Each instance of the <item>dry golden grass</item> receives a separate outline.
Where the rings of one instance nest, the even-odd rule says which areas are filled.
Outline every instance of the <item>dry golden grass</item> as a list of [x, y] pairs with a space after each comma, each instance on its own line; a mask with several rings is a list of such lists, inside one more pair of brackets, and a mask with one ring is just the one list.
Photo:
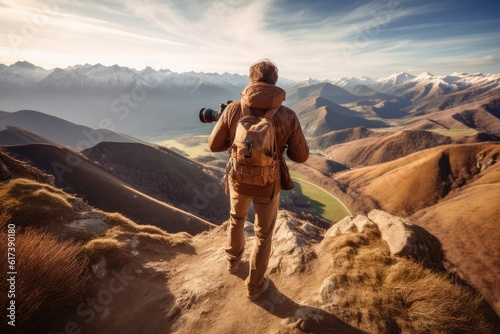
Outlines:
[[455, 145], [448, 145], [424, 151], [390, 162], [338, 174], [335, 179], [352, 199], [345, 201], [353, 212], [368, 212], [375, 208], [381, 209], [395, 215], [406, 217], [411, 215], [411, 220], [428, 230], [440, 240], [449, 260], [457, 266], [467, 280], [500, 312], [500, 291], [497, 284], [500, 268], [497, 264], [499, 255], [498, 242], [500, 235], [497, 218], [500, 213], [500, 207], [497, 203], [500, 193], [500, 165], [497, 161], [500, 153], [500, 144], [486, 143]]
[[187, 232], [169, 233], [155, 226], [149, 225], [140, 225], [127, 218], [119, 213], [111, 213], [107, 215], [106, 223], [107, 223], [111, 226], [120, 227], [121, 231], [131, 232], [143, 239], [148, 239], [152, 241], [159, 241], [167, 243], [172, 246], [174, 246], [189, 243], [191, 237]]
[[[86, 271], [87, 261], [81, 254], [81, 247], [69, 241], [61, 241], [46, 233], [30, 228], [26, 228], [21, 231], [17, 229], [15, 245], [16, 263], [16, 291], [15, 295], [16, 305], [16, 328], [21, 328], [25, 333], [34, 328], [51, 316], [79, 301], [82, 297], [85, 285], [89, 276]], [[9, 220], [8, 215], [4, 214], [0, 216], [0, 239], [7, 240], [7, 224], [15, 220]], [[7, 263], [7, 250], [3, 241], [0, 259], [1, 263]], [[6, 305], [7, 294], [2, 293], [0, 297], [2, 305]]]
[[107, 215], [106, 223], [107, 223], [111, 226], [119, 226], [126, 230], [131, 232], [135, 232], [139, 233], [140, 232], [154, 234], [168, 236], [166, 235], [170, 235], [165, 231], [155, 226], [149, 225], [140, 225], [127, 218], [119, 213], [111, 213]]
[[454, 284], [451, 278], [441, 274], [437, 274], [413, 262], [404, 260], [392, 266], [386, 278], [385, 288], [392, 302], [392, 314], [399, 314], [395, 317], [396, 322], [403, 332], [412, 333], [429, 333], [433, 332], [444, 333], [494, 333], [491, 322], [484, 315], [484, 302], [482, 297], [468, 288], [458, 284]]
[[68, 200], [71, 196], [64, 192], [51, 186], [26, 179], [15, 179], [10, 181], [0, 184], [0, 201], [2, 204], [2, 209], [11, 216], [13, 221], [19, 226], [45, 226], [51, 223], [65, 223], [70, 221], [76, 217], [73, 207]]
[[[191, 247], [191, 236], [184, 232], [171, 234], [155, 226], [147, 225], [140, 225], [127, 218], [119, 213], [109, 213], [106, 218], [106, 222], [110, 227], [105, 233], [98, 237], [87, 242], [84, 247], [83, 252], [89, 259], [91, 264], [99, 262], [101, 258], [105, 258], [108, 264], [113, 268], [118, 268], [124, 265], [134, 257], [134, 252], [145, 251], [156, 253], [163, 251], [168, 251], [168, 247], [185, 247], [188, 251]], [[133, 239], [137, 240], [135, 245]]]
[[127, 244], [116, 239], [109, 237], [104, 237], [102, 238], [94, 239], [90, 241], [84, 246], [83, 251], [84, 255], [89, 258], [90, 263], [95, 263], [99, 261], [101, 257], [104, 257], [109, 264], [110, 264], [112, 268], [118, 268], [124, 265], [127, 261], [129, 257], [129, 252], [127, 249]]
[[454, 282], [452, 278], [442, 273], [434, 272], [411, 260], [391, 257], [388, 247], [380, 238], [378, 230], [374, 228], [368, 228], [362, 233], [350, 233], [324, 240], [322, 246], [322, 254], [331, 254], [332, 262], [330, 279], [336, 291], [331, 297], [331, 302], [328, 307], [330, 311], [352, 325], [370, 332], [393, 333], [494, 333], [493, 320], [489, 318], [489, 314], [482, 297], [470, 289]]

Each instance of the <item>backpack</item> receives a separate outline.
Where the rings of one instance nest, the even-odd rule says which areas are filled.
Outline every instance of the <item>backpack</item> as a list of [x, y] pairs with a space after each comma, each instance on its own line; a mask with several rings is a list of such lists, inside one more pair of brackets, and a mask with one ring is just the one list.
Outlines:
[[276, 181], [278, 175], [279, 159], [276, 142], [276, 131], [272, 118], [280, 107], [270, 109], [261, 117], [256, 117], [251, 114], [249, 106], [241, 101], [242, 115], [238, 122], [235, 134], [235, 138], [230, 151], [230, 167], [228, 171], [234, 181], [243, 184], [266, 186]]

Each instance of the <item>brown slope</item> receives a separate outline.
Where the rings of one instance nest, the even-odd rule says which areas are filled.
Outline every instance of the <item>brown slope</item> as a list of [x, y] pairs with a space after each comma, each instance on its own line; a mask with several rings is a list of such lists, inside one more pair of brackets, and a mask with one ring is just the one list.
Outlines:
[[4, 115], [0, 115], [0, 129], [3, 129], [7, 126], [13, 126], [21, 128], [49, 139], [51, 141], [63, 145], [76, 148], [82, 141], [88, 141], [90, 136], [95, 131], [87, 127], [75, 124], [54, 116], [48, 115], [37, 111], [29, 110], [22, 110]]
[[308, 141], [309, 147], [317, 149], [324, 149], [334, 145], [361, 139], [377, 135], [377, 134], [363, 126], [360, 127], [352, 128], [342, 130], [332, 131], [323, 135], [314, 138]]
[[490, 143], [479, 143], [475, 144], [449, 145], [419, 152], [397, 160], [335, 175], [334, 178], [351, 198], [353, 211], [364, 212], [369, 211], [373, 208], [380, 208], [390, 213], [402, 216], [411, 216], [420, 224], [440, 239], [449, 259], [457, 265], [465, 274], [468, 280], [478, 288], [498, 310], [500, 306], [500, 292], [497, 287], [496, 283], [500, 273], [498, 245], [500, 238], [500, 228], [498, 219], [500, 212], [498, 201], [500, 194], [500, 166], [497, 162], [500, 152], [500, 144]]
[[373, 128], [377, 128], [386, 126], [384, 122], [365, 119], [356, 115], [356, 112], [344, 107], [339, 106], [327, 100], [320, 97], [314, 97], [304, 100], [293, 107], [298, 112], [298, 116], [305, 135], [309, 137], [314, 137], [323, 135], [331, 131], [358, 127], [363, 126]]
[[466, 103], [441, 111], [437, 111], [415, 117], [409, 118], [404, 124], [406, 128], [413, 129], [466, 129], [470, 128], [487, 133], [493, 136], [500, 137], [500, 100], [493, 95], [481, 99]]
[[0, 181], [4, 181], [9, 180], [15, 178], [23, 178], [33, 180], [38, 182], [47, 184], [54, 185], [55, 179], [52, 174], [47, 174], [25, 162], [16, 159], [11, 156], [5, 152], [0, 148]]
[[[31, 141], [36, 142], [54, 143], [81, 150], [92, 146], [100, 142], [106, 141], [121, 142], [140, 143], [147, 144], [146, 142], [124, 134], [118, 133], [105, 129], [93, 129], [67, 121], [57, 117], [31, 110], [23, 110], [13, 113], [0, 114], [0, 131], [9, 128], [16, 128], [21, 129], [34, 135], [46, 139], [43, 141]], [[19, 142], [16, 144], [27, 144], [32, 142]]]
[[338, 86], [327, 83], [319, 83], [319, 84], [303, 87], [298, 88], [296, 91], [291, 93], [288, 98], [291, 101], [298, 101], [309, 98], [314, 97], [320, 97], [339, 104], [349, 103], [363, 99], [364, 98], [353, 94], [346, 90]]
[[155, 198], [168, 203], [178, 208], [192, 213], [214, 223], [219, 224], [227, 219], [228, 209], [228, 199], [225, 195], [220, 173], [215, 176], [211, 170], [168, 149], [133, 143], [113, 143], [108, 142], [99, 144], [92, 148], [82, 152], [89, 160], [99, 164], [106, 171], [131, 185], [136, 189]]
[[[308, 159], [304, 164], [305, 165], [319, 171], [326, 176], [330, 176], [336, 173], [349, 169], [349, 167], [343, 164], [327, 158], [323, 156], [315, 155], [310, 155]], [[289, 161], [290, 167], [298, 165], [297, 164]]]
[[[371, 165], [383, 162], [394, 160], [425, 149], [452, 143], [451, 138], [427, 131], [415, 130], [405, 130], [394, 133], [387, 132], [385, 137], [379, 138], [374, 136], [367, 138], [339, 145], [335, 145], [325, 150], [328, 156], [345, 164], [355, 167]], [[385, 133], [378, 133], [382, 137]]]
[[26, 160], [31, 164], [47, 173], [55, 175], [55, 182], [57, 186], [81, 197], [94, 207], [111, 212], [120, 212], [137, 222], [143, 224], [151, 224], [162, 228], [170, 232], [178, 232], [183, 231], [194, 234], [208, 229], [214, 225], [200, 218], [151, 197], [135, 189], [130, 185], [90, 163], [83, 155], [67, 149], [51, 145], [39, 144], [16, 146], [4, 148], [6, 152], [22, 160]]
[[40, 143], [55, 144], [48, 139], [41, 136], [18, 127], [10, 126], [6, 126], [5, 130], [0, 131], [0, 146], [16, 145], [20, 145], [36, 143]]
[[489, 173], [492, 169], [481, 170], [481, 161], [490, 159], [494, 163], [500, 151], [500, 144], [491, 143], [466, 144], [459, 145], [455, 144], [438, 147], [418, 152], [399, 159], [381, 164], [365, 167], [339, 174], [335, 179], [359, 193], [374, 199], [379, 203], [379, 207], [391, 213], [403, 216], [408, 216], [420, 210], [435, 204], [447, 196], [457, 191], [484, 173]]
[[499, 313], [500, 311], [500, 291], [498, 287], [498, 277], [500, 277], [500, 251], [498, 246], [500, 242], [500, 229], [498, 217], [500, 216], [500, 206], [498, 205], [500, 196], [500, 169], [497, 167], [495, 172], [491, 172], [485, 179], [491, 177], [495, 179], [490, 183], [476, 182], [468, 186], [457, 195], [449, 199], [445, 199], [433, 206], [419, 211], [412, 215], [411, 219], [418, 223], [439, 238], [445, 249], [448, 259], [457, 265], [458, 269], [465, 274], [466, 280], [472, 283], [486, 298]]
[[500, 94], [500, 88], [490, 84], [478, 84], [462, 90], [456, 91], [450, 91], [450, 87], [433, 87], [427, 96], [425, 96], [419, 98], [413, 99], [413, 109], [414, 111], [427, 113], [444, 110], [462, 105], [464, 104], [473, 103], [490, 99]]

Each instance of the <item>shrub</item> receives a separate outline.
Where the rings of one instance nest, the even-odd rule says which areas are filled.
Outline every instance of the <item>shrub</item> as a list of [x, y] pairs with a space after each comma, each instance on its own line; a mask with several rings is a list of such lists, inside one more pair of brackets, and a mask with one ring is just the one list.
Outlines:
[[325, 290], [324, 301], [327, 309], [352, 325], [369, 332], [392, 333], [493, 333], [495, 321], [491, 319], [483, 298], [470, 288], [456, 283], [453, 278], [441, 272], [425, 268], [422, 264], [409, 259], [391, 257], [387, 244], [381, 239], [377, 229], [366, 227], [363, 233], [349, 233], [325, 239], [322, 244], [322, 253], [330, 254], [332, 261], [329, 278], [334, 290]]
[[98, 262], [103, 256], [109, 264], [110, 264], [111, 268], [118, 268], [124, 265], [127, 261], [128, 255], [126, 250], [127, 246], [126, 244], [115, 239], [107, 237], [103, 237], [89, 241], [84, 247], [83, 252], [88, 258], [91, 264]]
[[[15, 295], [16, 305], [16, 328], [21, 328], [25, 333], [39, 326], [48, 317], [49, 317], [81, 300], [85, 285], [89, 277], [86, 271], [87, 261], [80, 255], [81, 247], [69, 241], [61, 241], [46, 233], [32, 228], [25, 228], [16, 235], [15, 245], [16, 263], [16, 291]], [[0, 238], [6, 241], [9, 217], [4, 214], [0, 216]], [[2, 242], [1, 263], [6, 263], [7, 252], [6, 243]], [[3, 306], [7, 301], [7, 294], [2, 293], [0, 297]]]

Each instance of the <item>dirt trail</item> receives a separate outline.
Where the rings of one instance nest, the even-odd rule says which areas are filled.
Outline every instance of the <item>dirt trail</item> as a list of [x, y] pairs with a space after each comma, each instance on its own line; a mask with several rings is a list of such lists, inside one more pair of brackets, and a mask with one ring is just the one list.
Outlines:
[[339, 331], [341, 333], [359, 333], [335, 317], [307, 304], [321, 284], [322, 275], [314, 275], [313, 269], [299, 275], [291, 276], [276, 272], [269, 275], [271, 282], [269, 290], [255, 302], [246, 299], [244, 281], [248, 273], [248, 260], [254, 237], [247, 237], [246, 248], [239, 269], [235, 275], [229, 274], [225, 266], [225, 256], [223, 248], [226, 240], [226, 231], [225, 226], [192, 238], [196, 255], [181, 254], [168, 264], [176, 270], [169, 283], [169, 288], [175, 300], [169, 309], [168, 313], [174, 323], [171, 328], [171, 333], [303, 333], [302, 329], [315, 333], [330, 333]]

